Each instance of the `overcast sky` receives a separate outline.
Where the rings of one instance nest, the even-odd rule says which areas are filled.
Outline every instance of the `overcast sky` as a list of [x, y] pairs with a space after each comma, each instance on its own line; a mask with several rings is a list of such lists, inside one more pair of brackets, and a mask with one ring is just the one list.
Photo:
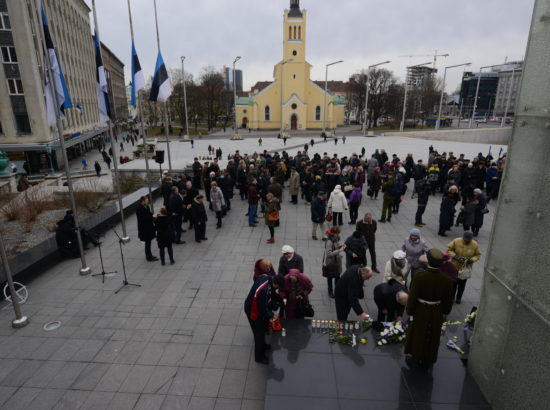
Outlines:
[[[329, 69], [329, 80], [347, 80], [350, 75], [369, 65], [388, 60], [393, 62], [386, 66], [401, 78], [405, 77], [405, 66], [433, 61], [432, 57], [401, 58], [405, 55], [429, 55], [437, 49], [439, 54], [451, 54], [446, 58], [439, 58], [437, 64], [442, 77], [444, 66], [472, 62], [474, 71], [483, 66], [502, 63], [506, 57], [510, 60], [518, 60], [524, 57], [533, 8], [533, 0], [300, 0], [300, 7], [308, 11], [307, 42], [306, 58], [313, 66], [311, 79], [324, 80], [325, 64], [339, 59], [345, 62]], [[245, 90], [249, 89], [256, 81], [273, 80], [273, 65], [282, 58], [282, 31], [283, 9], [289, 8], [290, 0], [157, 0], [162, 55], [169, 69], [181, 67], [180, 56], [186, 55], [186, 69], [197, 78], [203, 67], [210, 65], [220, 69], [225, 65], [230, 66], [237, 55], [243, 56], [237, 67], [243, 70]], [[127, 0], [96, 0], [101, 39], [126, 63], [127, 82], [130, 82], [130, 33], [128, 19]], [[157, 52], [153, 0], [131, 0], [136, 46], [142, 66], [147, 76], [152, 76]], [[453, 91], [460, 83], [462, 68], [448, 70], [447, 91]], [[90, 6], [92, 0], [85, 0]]]

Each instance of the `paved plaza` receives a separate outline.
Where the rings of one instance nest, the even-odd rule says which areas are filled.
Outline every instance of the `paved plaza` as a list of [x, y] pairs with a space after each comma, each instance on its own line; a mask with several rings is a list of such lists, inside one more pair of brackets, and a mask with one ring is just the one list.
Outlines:
[[[282, 244], [290, 244], [304, 257], [305, 273], [313, 280], [314, 288], [310, 297], [318, 319], [336, 319], [334, 301], [328, 297], [325, 279], [320, 275], [324, 242], [311, 240], [310, 208], [303, 200], [294, 206], [285, 199], [281, 214], [281, 226], [275, 230], [275, 245], [265, 244], [269, 232], [262, 220], [256, 228], [248, 227], [245, 202], [236, 193], [222, 229], [216, 231], [214, 214], [208, 212], [207, 241], [195, 243], [192, 231], [183, 234], [186, 245], [175, 245], [175, 266], [161, 266], [159, 262], [146, 262], [142, 243], [137, 238], [136, 215], [128, 215], [127, 224], [132, 241], [123, 248], [128, 280], [142, 287], [127, 287], [117, 294], [113, 293], [122, 285], [122, 265], [116, 236], [109, 230], [101, 240], [106, 270], [118, 270], [118, 274], [101, 282], [101, 277], [79, 276], [80, 260], [65, 260], [45, 272], [28, 284], [29, 300], [22, 308], [31, 321], [27, 327], [17, 330], [11, 328], [12, 308], [5, 303], [0, 315], [0, 408], [8, 410], [25, 409], [128, 409], [263, 410], [268, 367], [254, 362], [252, 333], [243, 310], [243, 303], [252, 283], [254, 261], [267, 256], [277, 268]], [[410, 146], [390, 139], [356, 137], [335, 152], [333, 144], [319, 144], [319, 151], [350, 153], [364, 145], [370, 155], [375, 148], [385, 148], [389, 154], [415, 152], [415, 158], [427, 159], [427, 146], [469, 154], [487, 153], [487, 145], [442, 143], [408, 139]], [[390, 223], [379, 224], [377, 239], [378, 265], [382, 268], [395, 250], [399, 248], [413, 226], [417, 199], [411, 199], [412, 182], [399, 212]], [[495, 206], [492, 201], [479, 237], [482, 259], [475, 266], [461, 305], [455, 305], [449, 319], [461, 320], [479, 300], [483, 268]], [[444, 249], [450, 240], [462, 234], [462, 228], [453, 227], [448, 239], [437, 236], [441, 194], [430, 198], [424, 220], [427, 226], [421, 231], [429, 246]], [[366, 284], [364, 305], [371, 315], [377, 314], [372, 294], [374, 286], [382, 281], [382, 275], [376, 275]], [[360, 214], [371, 211], [378, 219], [383, 201], [365, 198], [360, 209]], [[86, 254], [88, 264], [96, 274], [101, 270], [97, 249], [91, 248]], [[43, 330], [44, 324], [55, 320], [62, 321], [62, 327], [50, 332]], [[241, 152], [250, 152], [258, 146], [246, 140], [240, 144]], [[343, 238], [351, 234], [353, 229], [346, 214]], [[161, 204], [158, 200], [154, 205], [157, 212]], [[154, 254], [159, 255], [154, 242]]]

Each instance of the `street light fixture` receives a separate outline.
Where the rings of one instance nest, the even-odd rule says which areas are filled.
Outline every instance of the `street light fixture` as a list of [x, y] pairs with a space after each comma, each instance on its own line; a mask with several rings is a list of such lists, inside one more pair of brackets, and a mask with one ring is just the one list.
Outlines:
[[390, 63], [392, 61], [387, 61], [379, 63], [370, 66], [369, 65], [367, 69], [366, 80], [366, 88], [365, 109], [365, 115], [363, 125], [363, 135], [367, 137], [368, 129], [368, 102], [369, 96], [370, 74], [370, 70], [375, 67], [386, 64]]
[[425, 66], [432, 64], [432, 62], [428, 62], [426, 63], [420, 64], [406, 67], [407, 71], [405, 82], [405, 87], [404, 100], [403, 107], [402, 120], [400, 126], [400, 132], [403, 132], [404, 130], [405, 123], [406, 109], [408, 90], [408, 84], [409, 70], [412, 68], [420, 67]]
[[493, 65], [480, 67], [480, 69], [477, 82], [476, 91], [474, 99], [474, 102], [472, 114], [470, 118], [469, 124], [468, 128], [472, 128], [473, 122], [474, 120], [477, 107], [477, 103], [480, 85], [481, 78], [481, 74], [483, 69], [497, 67], [507, 65], [505, 64], [496, 64], [498, 65]]
[[294, 61], [295, 60], [291, 58], [285, 60], [281, 62], [281, 70], [280, 77], [281, 75], [280, 96], [280, 100], [281, 114], [280, 119], [281, 117], [280, 132], [280, 137], [284, 139], [284, 118], [283, 113], [284, 109], [283, 105], [284, 101], [283, 97], [284, 87], [283, 89], [284, 73], [284, 65], [286, 64]]
[[465, 63], [461, 64], [455, 65], [445, 67], [440, 100], [439, 106], [438, 115], [436, 120], [435, 129], [439, 129], [440, 127], [440, 120], [442, 108], [443, 99], [445, 90], [445, 86], [447, 69], [465, 66], [469, 66], [472, 64], [470, 63]]
[[336, 64], [343, 63], [343, 59], [338, 61], [327, 64], [326, 65], [325, 87], [324, 97], [323, 114], [323, 135], [326, 131], [326, 116], [327, 106], [326, 102], [328, 89], [328, 67]]
[[240, 60], [242, 56], [237, 56], [233, 62], [233, 81], [234, 101], [234, 124], [235, 136], [239, 135], [238, 134], [237, 121], [237, 109], [236, 100], [237, 96], [236, 91], [236, 83], [235, 81], [236, 77], [235, 72], [235, 68], [236, 62]]
[[187, 106], [186, 86], [185, 75], [184, 61], [186, 57], [185, 56], [181, 56], [182, 68], [182, 78], [183, 86], [184, 98], [184, 102], [186, 129], [186, 133], [184, 137], [184, 140], [190, 138], [189, 133], [188, 111]]

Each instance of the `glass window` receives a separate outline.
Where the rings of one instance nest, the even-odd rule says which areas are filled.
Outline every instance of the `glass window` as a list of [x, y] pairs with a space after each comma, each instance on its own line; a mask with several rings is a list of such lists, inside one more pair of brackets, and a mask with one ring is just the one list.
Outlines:
[[19, 79], [8, 79], [8, 86], [10, 95], [23, 95], [23, 90], [22, 81]]
[[0, 30], [11, 30], [11, 26], [8, 14], [6, 13], [0, 13]]
[[31, 129], [28, 114], [26, 113], [21, 113], [19, 114], [14, 114], [17, 133], [22, 134], [26, 134], [31, 133]]
[[316, 107], [315, 115], [315, 119], [316, 121], [320, 121], [321, 119], [321, 107], [319, 106]]
[[265, 121], [270, 121], [270, 108], [271, 107], [267, 106], [266, 105], [264, 115]]
[[17, 61], [17, 56], [15, 47], [7, 46], [2, 46], [1, 49], [3, 62], [8, 63], [16, 63]]

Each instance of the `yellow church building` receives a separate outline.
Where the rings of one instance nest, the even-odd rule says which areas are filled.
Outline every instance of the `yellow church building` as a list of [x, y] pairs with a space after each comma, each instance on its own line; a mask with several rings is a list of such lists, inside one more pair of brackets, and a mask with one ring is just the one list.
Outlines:
[[300, 9], [299, 0], [290, 0], [290, 10], [285, 10], [283, 26], [283, 58], [274, 68], [274, 81], [261, 90], [246, 97], [239, 97], [236, 102], [237, 122], [240, 127], [258, 130], [275, 130], [281, 129], [285, 132], [292, 130], [323, 129], [324, 110], [326, 110], [326, 129], [333, 129], [344, 123], [346, 100], [341, 96], [335, 96], [328, 93], [325, 98], [325, 90], [313, 82], [310, 77], [311, 65], [306, 60], [306, 29], [307, 11]]

